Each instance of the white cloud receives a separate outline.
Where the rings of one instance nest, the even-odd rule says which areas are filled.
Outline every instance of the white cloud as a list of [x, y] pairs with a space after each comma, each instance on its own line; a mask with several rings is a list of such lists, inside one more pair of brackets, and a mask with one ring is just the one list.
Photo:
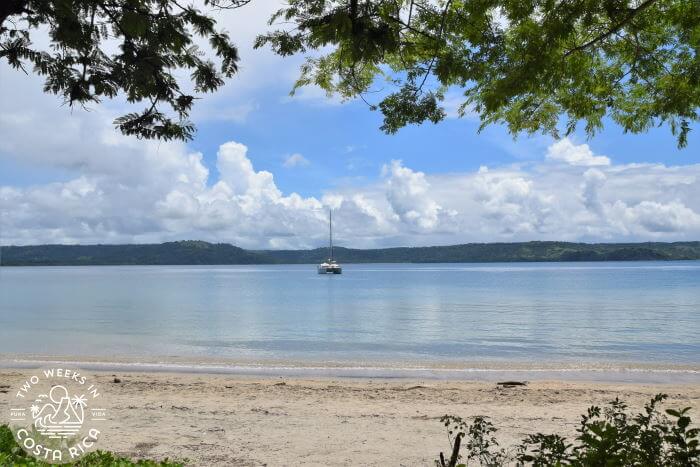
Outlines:
[[423, 172], [417, 172], [403, 166], [401, 160], [392, 160], [390, 164], [383, 167], [382, 172], [387, 179], [386, 197], [394, 213], [405, 223], [410, 226], [429, 231], [437, 228], [443, 210], [441, 206], [430, 197], [430, 186]]
[[299, 153], [294, 153], [286, 156], [283, 165], [286, 168], [292, 168], [302, 166], [307, 166], [311, 163]]
[[[356, 247], [544, 239], [583, 240], [679, 240], [700, 238], [700, 163], [671, 167], [661, 164], [613, 164], [608, 157], [595, 154], [589, 146], [565, 139], [545, 147], [545, 139], [507, 144], [506, 151], [546, 161], [527, 165], [485, 167], [468, 173], [434, 174], [420, 172], [380, 154], [377, 159], [348, 158], [347, 164], [356, 167], [386, 163], [382, 178], [326, 191], [320, 198], [284, 192], [276, 185], [273, 173], [254, 169], [255, 149], [233, 141], [221, 141], [214, 170], [207, 169], [202, 154], [181, 143], [144, 141], [122, 136], [113, 129], [112, 120], [126, 109], [113, 102], [86, 111], [61, 107], [59, 98], [41, 93], [42, 80], [1, 68], [0, 155], [4, 162], [61, 173], [53, 182], [23, 186], [10, 182], [0, 187], [0, 244], [153, 242], [189, 238], [232, 243], [251, 248], [320, 246], [326, 242], [326, 208], [332, 205], [339, 243]], [[251, 50], [248, 45], [270, 12], [247, 7], [248, 13], [222, 12], [226, 26], [241, 46], [242, 70], [221, 92], [198, 101], [192, 118], [222, 119], [242, 124], [258, 107], [249, 92], [276, 83], [281, 74], [292, 83], [299, 62], [279, 60], [268, 52]], [[301, 99], [322, 97], [309, 90]], [[304, 163], [293, 155], [295, 165]]]
[[[77, 175], [68, 180], [26, 187], [0, 186], [2, 244], [151, 242], [188, 238], [234, 243], [244, 247], [265, 248], [313, 247], [325, 243], [327, 206], [333, 206], [339, 243], [357, 247], [457, 243], [477, 241], [564, 240], [672, 240], [695, 239], [700, 236], [700, 164], [672, 167], [659, 164], [633, 164], [590, 167], [547, 163], [483, 168], [473, 172], [433, 175], [414, 170], [395, 160], [385, 165], [380, 181], [327, 191], [322, 198], [285, 194], [276, 185], [273, 173], [255, 169], [246, 145], [231, 141], [220, 145], [216, 158], [217, 176], [204, 167], [202, 154], [190, 151], [184, 144], [137, 141], [114, 134], [108, 121], [97, 119], [102, 125], [75, 128], [87, 147], [100, 147], [100, 151], [81, 150], [58, 157], [45, 156], [44, 163], [68, 168]], [[39, 161], [39, 151], [30, 156]]]
[[685, 230], [692, 229], [697, 231], [700, 226], [700, 216], [682, 202], [676, 200], [665, 203], [646, 200], [630, 207], [623, 201], [618, 200], [609, 207], [611, 221], [615, 223], [622, 230], [630, 233], [659, 235], [670, 234]]
[[603, 186], [605, 184], [606, 178], [605, 174], [599, 169], [592, 168], [585, 171], [583, 175], [583, 180], [581, 197], [585, 207], [590, 211], [597, 214], [600, 214], [602, 210], [602, 204], [599, 198], [599, 191]]
[[221, 181], [226, 183], [228, 187], [236, 195], [259, 197], [263, 196], [273, 198], [280, 196], [280, 193], [274, 183], [272, 173], [265, 171], [256, 172], [253, 167], [252, 163], [247, 156], [248, 149], [245, 145], [235, 142], [228, 142], [220, 146], [217, 156], [217, 168], [220, 174]]
[[587, 144], [575, 145], [568, 138], [564, 138], [549, 146], [546, 159], [556, 161], [561, 161], [574, 166], [606, 166], [611, 164], [610, 160], [607, 156], [594, 155], [592, 151]]

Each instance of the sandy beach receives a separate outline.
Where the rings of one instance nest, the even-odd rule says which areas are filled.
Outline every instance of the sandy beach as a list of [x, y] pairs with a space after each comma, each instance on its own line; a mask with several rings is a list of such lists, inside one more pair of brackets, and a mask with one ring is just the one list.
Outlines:
[[[241, 376], [173, 373], [87, 372], [102, 389], [109, 415], [99, 447], [134, 457], [188, 459], [191, 465], [390, 465], [403, 466], [432, 465], [441, 450], [447, 450], [447, 438], [439, 417], [448, 413], [465, 417], [488, 415], [499, 429], [497, 436], [502, 445], [508, 445], [528, 434], [540, 431], [574, 436], [580, 415], [592, 404], [603, 404], [619, 396], [637, 411], [654, 394], [662, 392], [670, 395], [665, 407], [692, 407], [696, 419], [700, 405], [700, 387], [696, 384], [655, 384], [594, 382], [532, 381], [526, 386], [502, 388], [491, 382], [330, 378], [251, 377]], [[0, 422], [7, 423], [12, 391], [26, 376], [27, 370], [0, 369]]]

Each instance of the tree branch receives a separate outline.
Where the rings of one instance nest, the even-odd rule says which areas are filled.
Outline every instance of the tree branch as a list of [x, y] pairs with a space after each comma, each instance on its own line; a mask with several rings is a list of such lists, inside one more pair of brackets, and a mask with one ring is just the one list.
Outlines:
[[448, 462], [447, 467], [456, 467], [459, 457], [460, 448], [461, 442], [461, 438], [462, 438], [461, 434], [458, 434], [455, 439], [454, 443], [453, 450], [449, 463]]
[[210, 0], [209, 2], [205, 2], [205, 4], [208, 3], [217, 9], [222, 10], [229, 10], [236, 9], [240, 8], [248, 4], [253, 0]]
[[636, 8], [631, 10], [630, 14], [623, 20], [614, 25], [611, 29], [589, 41], [566, 52], [563, 56], [566, 57], [576, 52], [582, 51], [595, 44], [607, 38], [618, 31], [627, 24], [640, 13], [658, 1], [656, 0], [647, 0], [641, 4]]
[[[426, 72], [420, 85], [416, 90], [414, 94], [417, 96], [422, 89], [427, 79], [431, 72], [437, 58], [440, 44], [441, 43], [437, 42], [433, 56], [430, 62]], [[448, 0], [445, 5], [444, 10], [442, 16], [440, 28], [438, 35], [438, 41], [442, 40], [443, 35], [446, 23], [447, 14], [449, 9], [451, 5], [452, 0]]]

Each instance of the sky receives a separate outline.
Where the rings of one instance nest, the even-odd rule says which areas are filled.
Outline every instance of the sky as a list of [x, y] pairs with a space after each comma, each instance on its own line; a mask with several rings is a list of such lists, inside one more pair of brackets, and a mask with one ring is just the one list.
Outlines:
[[478, 242], [548, 240], [598, 242], [700, 240], [700, 138], [697, 126], [691, 131], [688, 147], [680, 151], [666, 126], [640, 135], [624, 134], [613, 122], [590, 140], [582, 132], [558, 141], [543, 135], [511, 137], [503, 127], [492, 126], [478, 134], [479, 120], [472, 114], [458, 119], [455, 109], [460, 97], [455, 91], [448, 95], [448, 117], [443, 123], [406, 127], [393, 136], [380, 132], [381, 116], [361, 101], [341, 102], [312, 87], [289, 95], [303, 57], [280, 58], [268, 50], [252, 50], [252, 39], [266, 28], [266, 20], [277, 5], [271, 1], [257, 1], [241, 9], [216, 15], [241, 50], [240, 72], [219, 91], [198, 101], [190, 118], [199, 128], [194, 139], [186, 143], [146, 141], [120, 135], [111, 122], [115, 117], [144, 106], [130, 107], [118, 99], [83, 109], [64, 106], [59, 97], [42, 93], [43, 79], [10, 69], [3, 61], [0, 70], [0, 245], [21, 245], [45, 243], [147, 243], [191, 239], [230, 243], [247, 248], [309, 248], [326, 244], [328, 209], [333, 208], [337, 244], [349, 247], [421, 246]]

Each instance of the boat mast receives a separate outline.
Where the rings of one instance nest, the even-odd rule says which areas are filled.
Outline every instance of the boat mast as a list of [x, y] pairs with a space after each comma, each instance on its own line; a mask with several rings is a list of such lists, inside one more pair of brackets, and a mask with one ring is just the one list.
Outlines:
[[332, 232], [332, 209], [329, 209], [329, 234], [330, 232], [329, 239], [329, 245], [330, 259], [332, 262], [333, 258], [333, 253]]

